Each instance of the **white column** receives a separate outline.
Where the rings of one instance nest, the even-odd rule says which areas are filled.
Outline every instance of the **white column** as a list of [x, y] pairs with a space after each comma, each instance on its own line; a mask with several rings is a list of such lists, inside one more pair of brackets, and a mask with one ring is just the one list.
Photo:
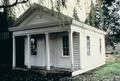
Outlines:
[[15, 36], [13, 36], [13, 57], [12, 61], [13, 65], [12, 68], [14, 69], [16, 66], [16, 49], [14, 48], [16, 48], [15, 44], [16, 46], [15, 42], [16, 44], [15, 40]]
[[44, 34], [46, 35], [46, 69], [49, 70], [50, 70], [50, 52], [49, 39], [49, 34], [48, 33]]
[[27, 45], [28, 55], [28, 63], [27, 61], [28, 65], [27, 63], [29, 69], [30, 68], [31, 68], [30, 60], [31, 50], [31, 42], [30, 38], [31, 40], [30, 35], [27, 35], [27, 39], [28, 47]]
[[71, 58], [71, 69], [74, 70], [74, 66], [73, 55], [73, 31], [69, 31], [68, 34], [69, 32], [69, 51]]

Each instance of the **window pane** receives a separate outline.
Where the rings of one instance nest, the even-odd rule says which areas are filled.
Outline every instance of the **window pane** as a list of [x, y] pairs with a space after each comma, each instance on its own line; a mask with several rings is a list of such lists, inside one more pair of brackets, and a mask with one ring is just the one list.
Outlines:
[[37, 47], [36, 42], [37, 42], [36, 38], [31, 38], [31, 53], [32, 55], [36, 55], [36, 49]]
[[101, 39], [99, 39], [99, 48], [101, 54]]
[[87, 55], [90, 55], [90, 36], [87, 36], [86, 40], [87, 38]]
[[63, 56], [69, 56], [69, 43], [68, 36], [63, 36]]

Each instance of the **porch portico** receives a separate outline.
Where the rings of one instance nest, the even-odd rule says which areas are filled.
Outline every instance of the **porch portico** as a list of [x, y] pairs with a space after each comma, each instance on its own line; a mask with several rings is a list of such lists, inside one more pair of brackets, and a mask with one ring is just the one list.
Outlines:
[[[40, 52], [43, 53], [41, 56], [42, 57], [42, 55], [44, 55], [42, 59], [43, 59], [44, 60], [39, 60], [42, 58], [40, 58], [38, 58], [40, 59], [36, 61], [37, 62], [38, 62], [40, 63], [36, 63], [39, 65], [37, 66], [41, 66], [41, 65], [45, 67], [47, 69], [45, 70], [50, 70], [51, 68], [49, 67], [54, 66], [52, 67], [66, 68], [71, 69], [72, 72], [75, 68], [74, 67], [73, 49], [73, 31], [60, 31], [62, 32], [58, 31], [60, 32], [51, 32], [39, 33], [22, 35], [13, 35], [13, 68], [16, 68], [16, 37], [24, 36], [25, 37], [24, 40], [26, 44], [25, 52], [27, 49], [27, 52], [23, 55], [25, 56], [24, 59], [25, 59], [24, 61], [24, 65], [26, 65], [29, 70], [32, 66], [36, 66], [35, 65], [35, 60], [37, 59], [32, 60], [32, 57], [36, 57], [35, 56], [33, 56], [31, 52], [32, 52], [31, 45], [31, 41], [33, 40], [30, 40], [34, 37], [36, 37], [36, 39], [40, 39], [41, 38], [40, 42], [41, 40], [42, 42], [42, 38], [44, 43], [45, 44], [41, 44], [43, 49], [44, 48], [45, 48], [45, 52]], [[63, 48], [60, 49], [58, 48], [58, 50], [54, 49], [55, 48], [60, 47], [62, 45], [58, 46], [59, 44], [55, 41], [57, 37], [58, 39], [64, 36], [68, 36], [69, 48], [68, 53], [69, 51], [69, 56], [62, 56], [63, 54]], [[62, 55], [58, 57], [62, 59], [60, 60], [65, 59], [69, 59], [67, 60], [69, 61], [64, 63], [68, 63], [68, 67], [67, 67], [63, 65], [61, 65], [61, 67], [53, 62], [57, 61], [53, 59], [55, 59], [54, 55], [55, 57], [55, 54], [57, 58], [58, 58], [56, 54], [58, 53], [56, 52], [55, 51], [55, 50], [60, 52], [61, 54]], [[36, 51], [36, 53], [38, 53], [37, 51], [41, 49], [38, 48], [42, 48], [37, 45]], [[52, 42], [56, 42], [56, 47], [54, 46]], [[39, 40], [35, 41], [37, 42], [36, 44], [40, 43], [36, 41], [38, 41]], [[39, 57], [38, 54], [36, 56], [37, 57]], [[39, 61], [43, 61], [41, 62]]]

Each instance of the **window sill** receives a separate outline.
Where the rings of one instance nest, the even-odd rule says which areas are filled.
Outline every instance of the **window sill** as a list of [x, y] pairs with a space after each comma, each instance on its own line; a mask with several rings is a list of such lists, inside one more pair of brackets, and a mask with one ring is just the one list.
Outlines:
[[61, 56], [64, 58], [70, 58], [70, 56]]

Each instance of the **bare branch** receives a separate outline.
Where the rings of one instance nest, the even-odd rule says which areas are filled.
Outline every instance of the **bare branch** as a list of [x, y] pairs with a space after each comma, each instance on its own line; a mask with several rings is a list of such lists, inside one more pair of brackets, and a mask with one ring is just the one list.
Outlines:
[[15, 6], [19, 4], [27, 3], [29, 0], [24, 0], [20, 1], [16, 0], [15, 2], [9, 5], [3, 4], [4, 5], [0, 5], [0, 8], [6, 8]]

